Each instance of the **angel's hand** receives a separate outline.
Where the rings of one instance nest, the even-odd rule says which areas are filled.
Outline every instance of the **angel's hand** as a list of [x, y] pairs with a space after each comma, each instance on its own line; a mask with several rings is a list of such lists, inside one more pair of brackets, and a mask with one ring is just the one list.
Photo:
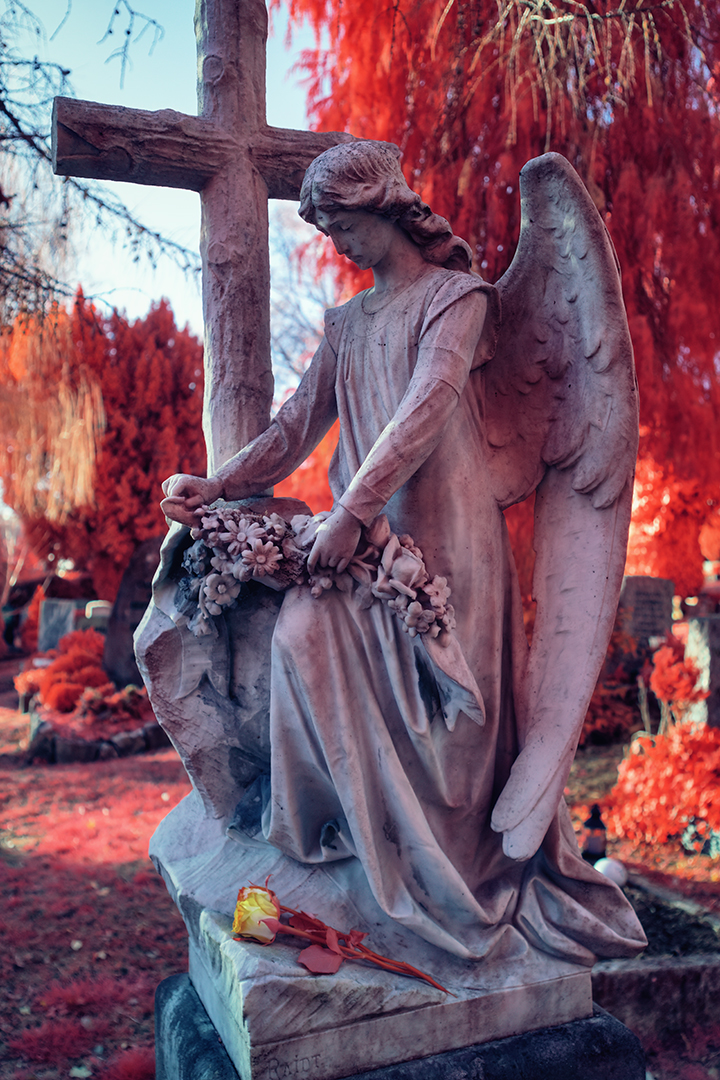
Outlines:
[[162, 488], [166, 498], [161, 501], [161, 508], [167, 518], [192, 527], [197, 524], [197, 509], [201, 506], [209, 504], [221, 496], [223, 487], [222, 482], [216, 477], [205, 478], [192, 476], [187, 474], [175, 474], [163, 482]]
[[338, 506], [333, 512], [319, 527], [308, 560], [308, 571], [313, 574], [318, 563], [323, 567], [332, 567], [339, 573], [343, 572], [355, 553], [360, 539], [361, 526], [358, 520], [342, 506]]

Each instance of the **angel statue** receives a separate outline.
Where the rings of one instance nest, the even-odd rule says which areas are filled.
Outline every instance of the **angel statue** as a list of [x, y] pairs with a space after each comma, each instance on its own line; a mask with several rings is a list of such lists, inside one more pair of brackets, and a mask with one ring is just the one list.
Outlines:
[[[520, 942], [553, 957], [589, 966], [598, 957], [632, 956], [646, 944], [641, 929], [621, 891], [581, 858], [563, 795], [583, 720], [606, 652], [623, 574], [637, 438], [637, 389], [617, 263], [606, 229], [574, 170], [556, 153], [533, 160], [521, 172], [522, 229], [514, 261], [494, 287], [471, 270], [471, 249], [406, 185], [393, 144], [358, 140], [333, 147], [314, 160], [305, 175], [299, 212], [359, 268], [372, 270], [375, 284], [325, 315], [325, 336], [297, 390], [262, 434], [206, 479], [177, 474], [164, 483], [166, 514], [193, 528], [184, 557], [189, 576], [176, 624], [192, 647], [218, 628], [249, 586], [286, 585], [272, 637], [269, 683], [269, 768], [239, 794], [235, 828], [297, 864], [362, 875], [380, 912], [442, 950], [468, 961], [486, 957], [501, 943]], [[340, 437], [328, 472], [334, 509], [318, 516], [252, 513], [252, 503], [305, 461], [337, 419]], [[503, 510], [535, 493], [535, 591], [537, 615], [530, 649]]]

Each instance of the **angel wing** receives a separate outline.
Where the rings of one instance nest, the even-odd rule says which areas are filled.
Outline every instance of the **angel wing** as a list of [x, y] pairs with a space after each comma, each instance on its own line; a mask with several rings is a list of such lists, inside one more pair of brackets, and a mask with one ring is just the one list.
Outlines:
[[528, 665], [518, 703], [519, 754], [493, 811], [492, 828], [503, 833], [504, 853], [517, 860], [531, 857], [541, 844], [562, 797], [586, 711], [604, 659], [615, 616], [624, 566], [638, 438], [638, 403], [631, 342], [622, 298], [619, 268], [608, 232], [577, 173], [562, 156], [552, 153], [532, 160], [523, 168], [520, 179], [522, 219], [519, 244], [511, 266], [497, 285], [502, 301], [502, 322], [496, 354], [480, 373], [492, 479], [502, 509], [536, 492], [534, 593], [538, 611]]

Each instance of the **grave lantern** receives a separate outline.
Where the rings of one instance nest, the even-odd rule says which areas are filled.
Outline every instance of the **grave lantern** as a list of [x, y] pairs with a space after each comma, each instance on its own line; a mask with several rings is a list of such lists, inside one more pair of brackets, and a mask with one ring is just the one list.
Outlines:
[[602, 820], [599, 804], [594, 804], [591, 808], [590, 816], [584, 823], [585, 834], [583, 838], [582, 855], [585, 860], [593, 864], [606, 855], [606, 826]]

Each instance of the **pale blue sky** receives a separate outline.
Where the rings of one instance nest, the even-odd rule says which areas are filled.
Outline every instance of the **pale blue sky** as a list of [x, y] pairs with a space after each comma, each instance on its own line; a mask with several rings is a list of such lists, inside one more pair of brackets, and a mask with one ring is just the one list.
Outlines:
[[[122, 7], [115, 33], [100, 44], [115, 5], [112, 0], [73, 0], [69, 17], [53, 36], [65, 13], [68, 0], [28, 0], [28, 5], [46, 26], [47, 40], [38, 38], [27, 45], [39, 58], [56, 61], [71, 69], [71, 79], [77, 96], [101, 102], [148, 109], [170, 108], [191, 113], [196, 113], [195, 79], [196, 63], [193, 23], [194, 0], [133, 0], [133, 5], [162, 24], [165, 33], [148, 56], [152, 29], [132, 46], [132, 61], [121, 87], [119, 60], [108, 59], [124, 35], [127, 20]], [[111, 304], [127, 311], [131, 317], [145, 314], [152, 300], [169, 297], [180, 326], [187, 322], [200, 335], [202, 322], [199, 288], [164, 260], [156, 272], [138, 265], [118, 247], [110, 247], [96, 231], [84, 248], [76, 273], [87, 294], [102, 294]], [[111, 185], [143, 223], [188, 247], [197, 247], [199, 227], [199, 200], [196, 193], [115, 183]], [[268, 122], [282, 127], [305, 127], [304, 97], [297, 75], [289, 73], [301, 49], [312, 45], [312, 35], [306, 30], [294, 37], [292, 50], [285, 49], [285, 18], [275, 16], [275, 31], [268, 42]]]

